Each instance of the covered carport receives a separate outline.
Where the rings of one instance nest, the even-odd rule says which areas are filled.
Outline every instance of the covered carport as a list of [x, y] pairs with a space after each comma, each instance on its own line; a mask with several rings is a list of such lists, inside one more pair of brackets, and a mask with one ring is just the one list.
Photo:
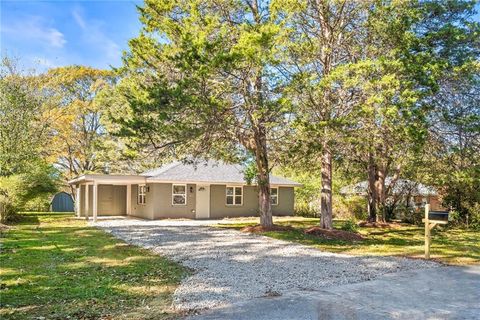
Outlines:
[[75, 187], [75, 210], [77, 217], [84, 217], [88, 220], [91, 216], [95, 222], [98, 216], [119, 216], [131, 214], [132, 201], [131, 190], [133, 184], [145, 184], [145, 177], [141, 176], [125, 175], [112, 175], [86, 174], [68, 182]]

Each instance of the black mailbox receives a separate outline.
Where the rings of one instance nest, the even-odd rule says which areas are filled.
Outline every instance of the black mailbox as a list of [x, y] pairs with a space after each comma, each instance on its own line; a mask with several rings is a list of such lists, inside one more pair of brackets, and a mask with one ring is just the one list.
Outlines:
[[449, 220], [449, 212], [447, 211], [430, 211], [429, 214], [428, 218], [429, 220], [440, 221], [448, 222]]

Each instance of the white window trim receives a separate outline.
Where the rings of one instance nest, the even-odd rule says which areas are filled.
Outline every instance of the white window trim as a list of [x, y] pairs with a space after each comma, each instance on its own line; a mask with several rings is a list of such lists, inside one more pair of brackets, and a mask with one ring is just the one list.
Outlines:
[[[243, 206], [244, 189], [243, 186], [238, 186], [227, 185], [225, 189], [225, 205], [228, 206]], [[235, 197], [237, 196], [235, 191], [236, 189], [234, 188], [241, 188], [241, 203], [239, 204], [235, 204]], [[227, 196], [232, 196], [233, 198], [233, 204], [228, 204], [227, 201]], [[229, 188], [233, 188], [233, 195], [228, 195], [227, 193], [227, 189]]]
[[[146, 184], [139, 184], [137, 187], [137, 204], [140, 205], [146, 205]], [[142, 196], [143, 194], [143, 202], [140, 201], [140, 196]], [[140, 192], [140, 191], [142, 188], [143, 186], [143, 193]]]
[[[171, 202], [172, 206], [187, 206], [187, 196], [188, 192], [187, 188], [187, 184], [172, 184], [171, 198]], [[174, 201], [174, 196], [176, 195], [184, 195], [185, 197], [185, 203], [183, 204], [175, 204]], [[174, 187], [176, 186], [184, 186], [185, 188], [185, 194], [174, 193]]]
[[277, 199], [276, 204], [271, 203], [272, 206], [278, 206], [279, 204], [279, 187], [270, 187], [270, 198], [271, 196], [271, 191], [272, 189], [276, 189], [277, 190], [277, 194], [276, 199]]

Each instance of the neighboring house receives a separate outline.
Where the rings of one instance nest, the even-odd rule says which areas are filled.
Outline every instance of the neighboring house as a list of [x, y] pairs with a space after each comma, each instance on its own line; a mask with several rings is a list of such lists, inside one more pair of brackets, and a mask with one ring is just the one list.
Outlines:
[[[390, 195], [391, 199], [390, 200], [417, 210], [424, 208], [425, 204], [429, 203], [432, 211], [440, 210], [445, 210], [441, 204], [441, 200], [437, 192], [434, 188], [411, 180], [403, 179], [398, 179], [393, 188]], [[363, 181], [356, 184], [341, 188], [340, 193], [344, 195], [351, 195], [368, 196], [368, 181]], [[388, 187], [391, 182], [391, 177], [386, 177], [386, 186]]]
[[[232, 165], [216, 161], [207, 161], [195, 165], [178, 162], [174, 162], [139, 175], [109, 175], [93, 174], [83, 175], [68, 182], [76, 187], [76, 211], [78, 216], [95, 216], [122, 215], [133, 216], [149, 219], [176, 218], [202, 219], [258, 215], [258, 195], [256, 186], [246, 184], [242, 167], [238, 165]], [[271, 176], [272, 211], [274, 215], [293, 215], [294, 205], [294, 188], [301, 185], [293, 181], [279, 177]]]
[[50, 211], [55, 212], [72, 212], [75, 210], [74, 207], [74, 202], [70, 194], [69, 194], [65, 192], [60, 192], [56, 194], [55, 194], [52, 199], [50, 203]]

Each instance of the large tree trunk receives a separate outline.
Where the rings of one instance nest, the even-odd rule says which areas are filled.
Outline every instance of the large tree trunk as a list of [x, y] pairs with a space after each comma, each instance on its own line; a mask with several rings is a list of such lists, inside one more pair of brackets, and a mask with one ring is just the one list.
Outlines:
[[[260, 224], [264, 227], [269, 227], [273, 226], [273, 222], [272, 215], [270, 197], [270, 189], [269, 184], [264, 182], [262, 183], [259, 182], [258, 186], [259, 190], [258, 189], [259, 202]], [[259, 174], [259, 179], [263, 179], [268, 181], [268, 175], [261, 178]]]
[[367, 192], [368, 196], [367, 195], [368, 201], [368, 221], [371, 222], [375, 222], [377, 218], [376, 207], [376, 189], [375, 185], [376, 179], [376, 167], [372, 156], [370, 153], [369, 157], [368, 168], [368, 188]]
[[322, 184], [321, 195], [321, 212], [320, 227], [327, 229], [333, 229], [332, 216], [332, 155], [330, 149], [325, 145], [322, 152], [321, 173], [321, 180]]
[[256, 132], [256, 147], [255, 152], [257, 168], [257, 176], [258, 190], [259, 204], [260, 224], [264, 227], [272, 227], [273, 225], [272, 212], [270, 196], [270, 184], [269, 177], [270, 179], [266, 137], [266, 129], [261, 125]]
[[385, 222], [385, 204], [386, 200], [385, 179], [386, 179], [385, 174], [385, 170], [382, 165], [377, 167], [376, 175], [375, 188], [377, 219], [378, 222]]

